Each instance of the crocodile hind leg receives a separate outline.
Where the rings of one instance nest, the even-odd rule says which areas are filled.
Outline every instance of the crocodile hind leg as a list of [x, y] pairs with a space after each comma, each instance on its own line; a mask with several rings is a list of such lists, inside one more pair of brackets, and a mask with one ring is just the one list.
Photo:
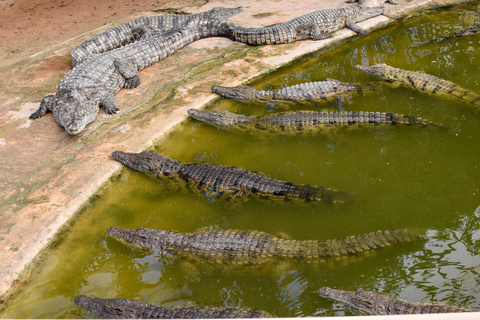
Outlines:
[[54, 93], [49, 95], [45, 96], [41, 102], [39, 108], [35, 112], [31, 114], [29, 118], [32, 119], [36, 119], [40, 118], [45, 115], [48, 111], [52, 111], [52, 109], [55, 104], [55, 97]]
[[145, 26], [142, 26], [132, 29], [132, 34], [135, 41], [143, 40], [148, 38], [152, 36], [152, 31], [151, 33], [150, 29]]
[[318, 24], [314, 24], [312, 27], [311, 34], [311, 38], [314, 40], [318, 40], [327, 39], [332, 37], [332, 34], [324, 33], [322, 31], [319, 25]]
[[125, 85], [124, 83], [124, 88], [128, 89], [132, 89], [137, 87], [139, 86], [141, 81], [140, 78], [138, 71], [133, 65], [130, 60], [126, 59], [115, 59], [114, 61], [114, 65], [116, 69], [126, 80]]

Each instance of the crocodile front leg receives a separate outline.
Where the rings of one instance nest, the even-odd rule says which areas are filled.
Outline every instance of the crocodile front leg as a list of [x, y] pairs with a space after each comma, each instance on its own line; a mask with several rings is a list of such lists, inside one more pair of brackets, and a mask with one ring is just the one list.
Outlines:
[[137, 41], [146, 39], [152, 36], [153, 35], [149, 28], [148, 28], [145, 26], [139, 26], [141, 27], [134, 28], [132, 31], [133, 38]]
[[116, 104], [116, 100], [113, 94], [108, 94], [101, 102], [101, 106], [103, 107], [106, 114], [115, 114], [120, 110], [117, 106]]
[[116, 69], [126, 80], [125, 85], [124, 83], [124, 88], [128, 89], [132, 89], [137, 87], [139, 86], [141, 81], [140, 78], [138, 71], [134, 65], [132, 64], [130, 60], [126, 59], [115, 59], [114, 61], [114, 65]]
[[39, 107], [38, 110], [31, 114], [29, 118], [32, 119], [36, 119], [40, 118], [45, 115], [48, 111], [52, 111], [53, 108], [55, 104], [55, 97], [54, 93], [49, 95], [45, 96], [41, 102]]
[[347, 21], [346, 19], [346, 25], [348, 28], [362, 36], [364, 36], [368, 33], [364, 30], [352, 20], [348, 19]]

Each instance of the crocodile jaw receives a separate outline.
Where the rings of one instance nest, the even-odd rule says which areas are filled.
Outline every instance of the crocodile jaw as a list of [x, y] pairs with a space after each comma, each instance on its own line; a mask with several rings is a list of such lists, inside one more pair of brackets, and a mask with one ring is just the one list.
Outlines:
[[250, 87], [246, 86], [228, 87], [224, 87], [215, 85], [211, 88], [212, 92], [222, 95], [222, 96], [230, 99], [251, 100], [255, 99], [256, 95], [255, 94], [256, 90]]
[[189, 116], [199, 121], [205, 122], [211, 124], [228, 126], [230, 124], [225, 116], [230, 113], [224, 110], [217, 110], [209, 112], [195, 109], [190, 109], [186, 112], [188, 112]]
[[382, 14], [386, 11], [386, 7], [382, 6], [383, 7], [377, 7], [365, 9], [358, 11], [357, 15], [354, 20], [356, 22], [360, 22], [368, 19]]
[[353, 292], [349, 291], [338, 290], [327, 287], [323, 287], [318, 290], [318, 294], [323, 297], [335, 300], [344, 303], [353, 307], [360, 310], [365, 311], [372, 314], [385, 314], [385, 304], [381, 302], [383, 302], [385, 296], [367, 291], [357, 291]]
[[54, 117], [57, 123], [65, 129], [70, 135], [75, 135], [84, 130], [87, 125], [95, 120], [99, 110], [98, 103], [91, 96], [76, 90], [58, 90], [55, 96], [55, 105], [52, 111]]
[[135, 229], [125, 229], [116, 227], [112, 227], [107, 230], [107, 234], [114, 238], [118, 241], [138, 249], [139, 248], [150, 251], [161, 251], [161, 248], [157, 246], [162, 242], [161, 236], [166, 233], [161, 230], [156, 230], [143, 228]]
[[354, 67], [355, 69], [366, 73], [383, 79], [388, 79], [386, 70], [388, 66], [385, 64], [376, 64], [371, 66], [355, 65]]
[[236, 15], [244, 11], [244, 6], [240, 6], [235, 8], [213, 7], [210, 19], [215, 20], [223, 20]]
[[133, 169], [143, 172], [148, 172], [153, 173], [158, 166], [164, 161], [165, 157], [154, 152], [128, 153], [116, 150], [112, 154], [113, 159], [120, 162], [125, 165]]

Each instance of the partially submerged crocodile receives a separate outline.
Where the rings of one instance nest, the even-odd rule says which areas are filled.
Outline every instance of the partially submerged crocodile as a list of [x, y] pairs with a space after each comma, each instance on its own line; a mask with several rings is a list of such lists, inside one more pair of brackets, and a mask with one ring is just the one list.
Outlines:
[[360, 310], [376, 315], [414, 314], [437, 313], [470, 312], [477, 310], [468, 309], [445, 305], [431, 304], [415, 304], [396, 299], [391, 298], [385, 295], [369, 291], [348, 291], [338, 290], [327, 287], [321, 287], [318, 292], [320, 296], [338, 301], [346, 304]]
[[75, 303], [96, 314], [105, 318], [118, 319], [202, 319], [225, 318], [269, 318], [274, 316], [266, 312], [260, 311], [243, 309], [211, 307], [189, 306], [183, 306], [163, 307], [139, 301], [122, 298], [105, 299], [99, 298], [93, 298], [85, 296], [77, 296], [74, 300]]
[[252, 45], [259, 45], [282, 44], [307, 39], [319, 40], [332, 37], [331, 33], [347, 27], [353, 31], [361, 35], [365, 35], [366, 31], [361, 28], [357, 23], [379, 15], [385, 11], [385, 7], [371, 8], [361, 8], [357, 6], [344, 8], [319, 10], [297, 17], [286, 22], [274, 24], [266, 27], [255, 28], [247, 28], [235, 25], [230, 22], [230, 29], [229, 39]]
[[55, 94], [47, 95], [42, 101], [38, 110], [31, 115], [30, 119], [36, 119], [45, 115], [47, 111], [51, 111], [57, 123], [64, 128], [70, 134], [78, 134], [84, 129], [86, 125], [95, 119], [99, 111], [99, 106], [102, 106], [107, 114], [112, 114], [118, 111], [114, 95], [123, 88], [136, 88], [140, 83], [139, 71], [172, 54], [181, 48], [198, 39], [215, 36], [222, 36], [226, 30], [222, 28], [219, 21], [192, 20], [187, 26], [165, 34], [160, 34], [140, 40], [120, 48], [99, 54], [90, 56], [81, 63], [67, 73], [61, 81]]
[[203, 259], [209, 262], [228, 264], [237, 264], [242, 265], [267, 263], [277, 258], [291, 258], [303, 260], [307, 262], [317, 262], [326, 257], [337, 257], [366, 252], [399, 242], [411, 241], [416, 237], [406, 230], [378, 231], [337, 239], [318, 241], [320, 240], [294, 240], [279, 238], [263, 232], [253, 231], [238, 231], [234, 230], [201, 232], [185, 234], [179, 232], [141, 228], [137, 229], [127, 229], [112, 227], [107, 230], [108, 234], [116, 239], [148, 251], [162, 254], [171, 253], [195, 259]]
[[246, 86], [226, 87], [214, 85], [210, 90], [221, 95], [226, 98], [241, 100], [263, 100], [265, 101], [272, 100], [279, 101], [277, 100], [293, 101], [297, 102], [302, 101], [328, 101], [342, 93], [346, 93], [364, 91], [372, 91], [376, 88], [370, 84], [352, 83], [346, 83], [333, 79], [328, 79], [324, 81], [303, 83], [275, 90], [257, 90], [251, 87]]
[[478, 25], [474, 25], [462, 30], [451, 34], [432, 41], [433, 43], [437, 43], [451, 38], [458, 37], [466, 35], [470, 35], [475, 34], [480, 32], [480, 23], [476, 24]]
[[197, 163], [183, 163], [154, 152], [128, 153], [120, 151], [114, 151], [111, 156], [116, 160], [131, 168], [142, 172], [154, 174], [159, 177], [168, 176], [178, 177], [190, 185], [216, 194], [234, 198], [243, 198], [254, 194], [264, 197], [277, 197], [287, 200], [296, 199], [329, 202], [340, 202], [345, 200], [346, 195], [333, 189], [307, 185], [300, 185], [269, 178], [261, 174], [250, 172], [244, 169]]
[[72, 61], [74, 66], [80, 63], [90, 55], [102, 53], [128, 44], [134, 41], [160, 33], [168, 32], [186, 25], [193, 20], [224, 20], [243, 11], [244, 7], [230, 8], [216, 7], [211, 10], [195, 14], [171, 14], [146, 17], [140, 17], [135, 20], [113, 27], [85, 41], [77, 47], [71, 51]]
[[462, 88], [451, 82], [425, 73], [420, 71], [413, 71], [405, 70], [389, 66], [385, 64], [377, 64], [370, 66], [357, 65], [353, 67], [356, 69], [386, 80], [399, 82], [422, 92], [434, 94], [441, 94], [455, 96], [475, 104], [480, 104], [480, 95], [468, 90]]
[[386, 3], [387, 2], [391, 4], [395, 5], [399, 4], [394, 0], [347, 0], [346, 3], [350, 3], [359, 2], [359, 7], [364, 8], [370, 8], [379, 7]]
[[429, 125], [429, 121], [409, 116], [382, 112], [348, 112], [330, 111], [326, 110], [322, 111], [305, 111], [287, 112], [264, 116], [250, 117], [229, 112], [225, 110], [204, 111], [195, 109], [189, 109], [188, 114], [194, 119], [205, 122], [212, 125], [225, 126], [238, 128], [267, 130], [274, 131], [291, 131], [296, 132], [301, 131], [326, 129], [335, 126], [346, 126], [370, 124], [416, 124]]

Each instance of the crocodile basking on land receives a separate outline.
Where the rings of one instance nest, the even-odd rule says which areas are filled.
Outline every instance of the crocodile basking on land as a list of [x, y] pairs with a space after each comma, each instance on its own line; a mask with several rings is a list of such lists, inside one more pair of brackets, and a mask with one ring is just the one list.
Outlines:
[[145, 17], [141, 17], [129, 22], [113, 27], [85, 41], [77, 47], [71, 51], [72, 61], [74, 66], [80, 63], [90, 55], [97, 54], [112, 50], [143, 38], [151, 36], [160, 33], [164, 33], [184, 26], [193, 20], [224, 20], [243, 11], [244, 7], [230, 8], [216, 7], [211, 10], [195, 14], [170, 14]]
[[475, 34], [480, 32], [480, 23], [476, 24], [478, 25], [474, 25], [462, 30], [451, 34], [440, 38], [438, 39], [432, 40], [433, 43], [437, 43], [451, 38], [458, 37], [466, 35], [470, 35]]
[[266, 312], [253, 310], [229, 308], [190, 306], [183, 306], [163, 307], [135, 300], [131, 300], [123, 298], [116, 298], [110, 299], [94, 298], [83, 296], [77, 296], [73, 301], [78, 305], [104, 318], [117, 319], [203, 319], [226, 318], [269, 318], [273, 316]]
[[359, 2], [359, 7], [364, 8], [370, 8], [379, 7], [386, 3], [387, 2], [391, 4], [395, 5], [399, 4], [394, 0], [347, 0], [346, 3], [350, 3]]
[[178, 177], [192, 186], [223, 196], [240, 199], [255, 194], [259, 196], [268, 198], [275, 197], [287, 200], [298, 199], [311, 201], [334, 202], [344, 202], [346, 195], [333, 189], [307, 185], [300, 185], [269, 178], [261, 174], [234, 167], [227, 167], [215, 165], [196, 163], [183, 163], [154, 152], [128, 153], [120, 151], [115, 151], [111, 154], [114, 159], [131, 168], [143, 172], [153, 174], [159, 177], [168, 176]]
[[405, 70], [389, 66], [385, 64], [374, 64], [376, 65], [368, 66], [357, 65], [353, 68], [381, 78], [387, 80], [401, 83], [418, 90], [422, 92], [455, 96], [475, 104], [480, 104], [480, 95], [468, 90], [464, 89], [449, 81], [418, 71], [413, 71]]
[[353, 83], [346, 83], [333, 79], [328, 79], [323, 81], [303, 83], [286, 87], [276, 90], [257, 90], [251, 87], [247, 86], [226, 87], [214, 85], [211, 89], [213, 92], [217, 93], [226, 98], [233, 99], [254, 101], [258, 100], [265, 101], [271, 100], [278, 101], [284, 100], [297, 102], [302, 101], [310, 101], [314, 102], [321, 101], [327, 101], [332, 99], [340, 94], [345, 93], [364, 91], [371, 91], [376, 90], [375, 86], [369, 84]]
[[117, 49], [90, 56], [81, 63], [67, 73], [61, 81], [55, 94], [47, 95], [42, 101], [38, 110], [31, 115], [30, 119], [36, 119], [45, 115], [48, 111], [52, 111], [55, 121], [70, 134], [79, 134], [90, 122], [94, 121], [99, 111], [99, 106], [102, 106], [107, 114], [112, 114], [118, 111], [114, 95], [123, 88], [136, 88], [140, 83], [139, 71], [157, 62], [196, 40], [203, 38], [217, 36], [224, 36], [226, 31], [219, 21], [192, 20], [185, 27], [169, 32], [160, 34], [143, 39]]
[[195, 109], [189, 109], [188, 114], [195, 119], [213, 125], [249, 129], [255, 129], [286, 132], [294, 132], [314, 130], [324, 130], [335, 126], [342, 127], [340, 126], [391, 124], [416, 124], [427, 125], [431, 122], [422, 119], [408, 116], [382, 112], [348, 112], [330, 111], [326, 110], [322, 111], [305, 111], [287, 112], [264, 116], [250, 117], [229, 112], [225, 110], [204, 111]]
[[385, 12], [385, 7], [371, 8], [361, 8], [357, 6], [345, 8], [319, 10], [295, 18], [285, 22], [279, 23], [264, 27], [256, 27], [248, 28], [239, 26], [229, 23], [230, 29], [229, 39], [251, 45], [261, 45], [282, 44], [307, 39], [320, 40], [332, 37], [331, 33], [347, 27], [353, 31], [361, 35], [367, 34], [357, 23], [379, 15]]
[[127, 229], [112, 227], [106, 231], [109, 235], [120, 241], [148, 251], [163, 254], [172, 253], [194, 259], [223, 264], [240, 265], [268, 263], [275, 259], [288, 258], [303, 260], [307, 262], [318, 262], [327, 257], [337, 257], [358, 254], [390, 245], [394, 243], [414, 240], [415, 236], [405, 230], [379, 231], [329, 240], [294, 240], [279, 238], [263, 232], [255, 231], [239, 231], [233, 230], [200, 232], [183, 234], [175, 231], [168, 231], [142, 228], [136, 229]]
[[416, 314], [435, 313], [473, 312], [474, 310], [445, 305], [431, 304], [415, 304], [406, 302], [402, 300], [394, 299], [382, 294], [368, 291], [348, 291], [338, 290], [327, 287], [321, 287], [318, 292], [320, 296], [338, 301], [346, 304], [360, 310], [376, 315]]

